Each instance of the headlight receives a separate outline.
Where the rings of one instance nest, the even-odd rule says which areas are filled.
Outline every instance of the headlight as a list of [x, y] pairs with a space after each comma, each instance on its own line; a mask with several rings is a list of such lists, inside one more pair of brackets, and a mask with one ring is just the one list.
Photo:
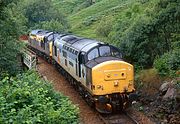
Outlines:
[[102, 89], [103, 91], [103, 86], [101, 85], [97, 85], [97, 89]]
[[118, 81], [114, 81], [114, 86], [118, 86], [119, 84], [119, 82]]

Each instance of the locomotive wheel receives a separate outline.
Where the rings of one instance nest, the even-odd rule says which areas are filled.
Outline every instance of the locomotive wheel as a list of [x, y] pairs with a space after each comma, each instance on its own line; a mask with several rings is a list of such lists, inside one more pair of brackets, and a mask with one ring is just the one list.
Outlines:
[[113, 113], [117, 113], [123, 111], [124, 107], [122, 102], [120, 102], [117, 104], [116, 102], [112, 102], [112, 107]]
[[97, 102], [96, 101], [95, 106], [96, 110], [101, 113], [104, 113], [108, 114], [113, 112], [113, 110], [112, 105], [107, 103], [108, 104], [104, 104]]

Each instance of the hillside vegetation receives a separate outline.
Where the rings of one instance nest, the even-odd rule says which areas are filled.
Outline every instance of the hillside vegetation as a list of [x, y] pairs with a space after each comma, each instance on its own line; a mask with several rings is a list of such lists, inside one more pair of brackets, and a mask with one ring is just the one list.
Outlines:
[[74, 124], [79, 123], [78, 118], [78, 108], [74, 105], [71, 102], [68, 98], [59, 93], [55, 92], [50, 83], [45, 81], [40, 78], [36, 72], [32, 71], [23, 71], [19, 66], [17, 59], [18, 54], [19, 54], [25, 46], [19, 40], [19, 36], [28, 32], [28, 30], [39, 28], [46, 29], [46, 30], [65, 31], [68, 27], [66, 19], [63, 14], [60, 13], [60, 11], [56, 10], [54, 6], [51, 1], [43, 0], [0, 0], [0, 124], [30, 124], [34, 123], [57, 124]]
[[32, 71], [28, 71], [28, 72], [21, 74], [20, 74], [15, 77], [11, 77], [7, 75], [1, 80], [0, 81], [0, 123], [7, 124], [13, 123], [18, 124], [46, 123], [51, 124], [68, 124], [72, 123], [77, 124], [78, 122], [78, 111], [77, 107], [70, 102], [68, 98], [59, 93], [55, 92], [50, 83], [43, 81], [36, 73]]
[[[160, 74], [165, 75], [177, 76], [176, 73], [178, 73], [180, 66], [180, 27], [179, 23], [180, 19], [180, 2], [177, 0], [101, 0], [93, 2], [92, 4], [86, 7], [81, 7], [83, 2], [82, 1], [78, 4], [76, 0], [70, 0], [74, 4], [71, 12], [67, 11], [68, 9], [65, 7], [63, 11], [68, 13], [67, 18], [71, 27], [70, 30], [73, 33], [85, 37], [94, 38], [98, 40], [112, 44], [120, 48], [124, 54], [124, 58], [131, 63], [132, 63], [138, 68], [147, 68], [156, 67]], [[66, 2], [66, 7], [70, 3]], [[77, 8], [83, 8], [78, 10]], [[84, 2], [88, 2], [86, 0]]]

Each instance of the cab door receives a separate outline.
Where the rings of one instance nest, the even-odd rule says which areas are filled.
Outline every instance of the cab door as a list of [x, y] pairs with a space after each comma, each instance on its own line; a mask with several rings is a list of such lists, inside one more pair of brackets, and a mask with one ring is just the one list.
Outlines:
[[82, 51], [79, 55], [79, 77], [81, 81], [85, 86], [86, 83], [86, 73], [85, 60], [85, 53], [83, 52]]
[[60, 42], [59, 46], [58, 59], [59, 64], [62, 65], [62, 61], [61, 60], [62, 56], [62, 52], [63, 44], [61, 43]]

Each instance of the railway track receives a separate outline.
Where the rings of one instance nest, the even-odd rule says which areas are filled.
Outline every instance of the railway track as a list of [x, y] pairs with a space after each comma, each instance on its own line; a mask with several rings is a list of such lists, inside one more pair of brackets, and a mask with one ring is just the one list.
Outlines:
[[136, 121], [131, 115], [126, 112], [121, 112], [123, 113], [116, 114], [112, 114], [108, 115], [100, 114], [98, 113], [99, 118], [103, 121], [104, 124], [138, 124], [140, 123]]

